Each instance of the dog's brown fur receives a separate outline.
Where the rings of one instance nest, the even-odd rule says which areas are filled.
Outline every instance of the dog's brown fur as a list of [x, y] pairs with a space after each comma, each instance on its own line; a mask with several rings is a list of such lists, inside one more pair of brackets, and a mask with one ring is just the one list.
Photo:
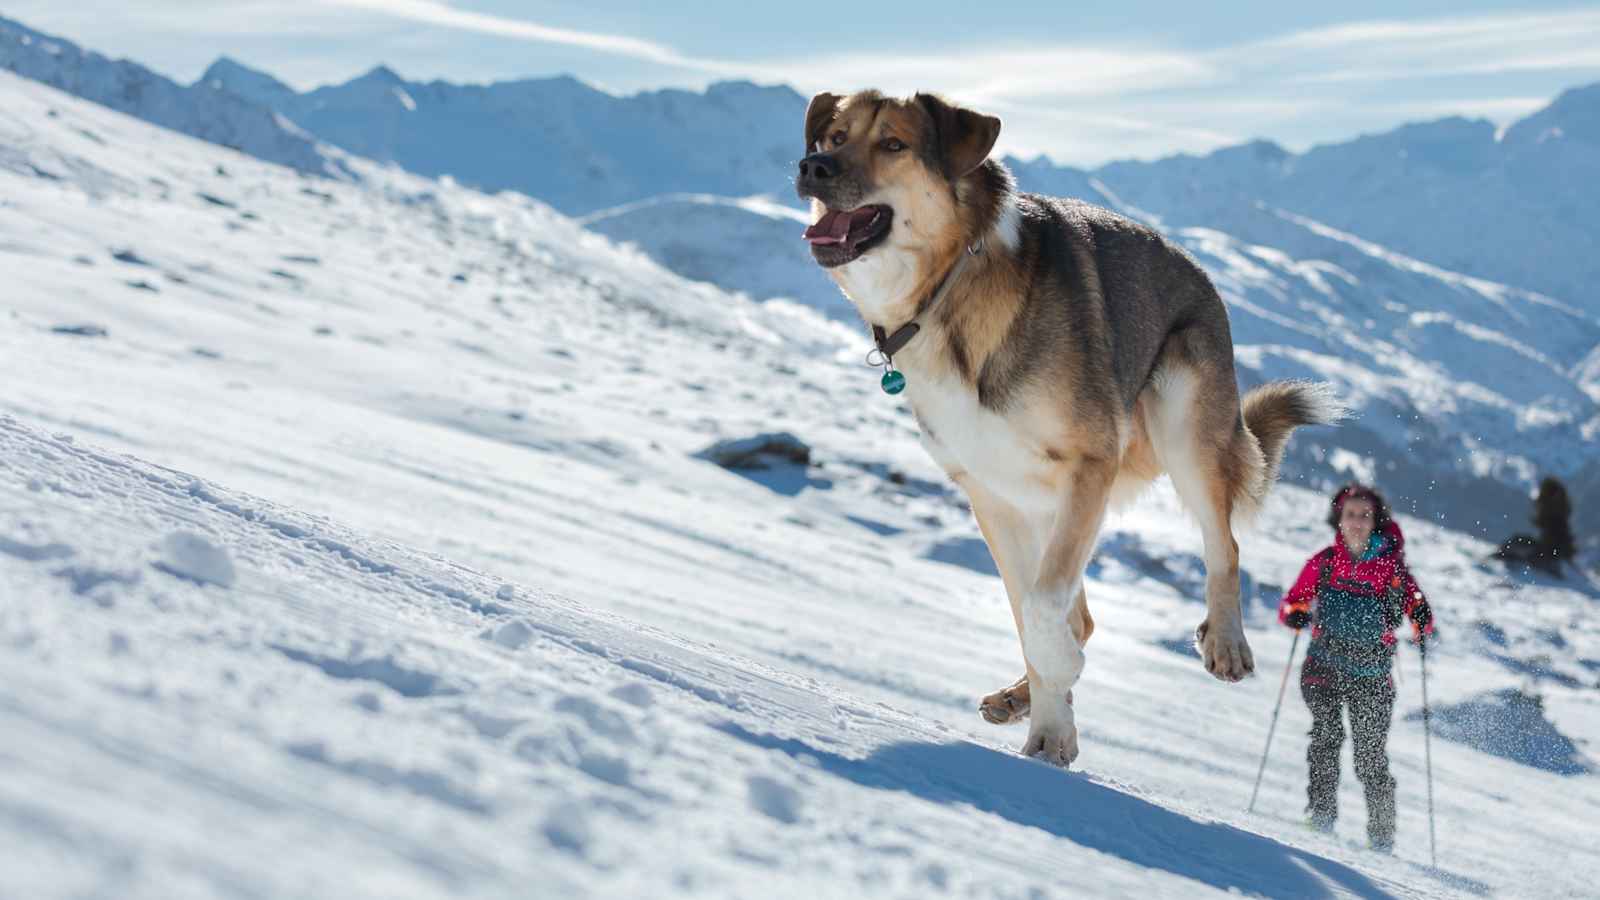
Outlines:
[[[806, 112], [807, 157], [796, 189], [813, 200], [817, 215], [871, 205], [893, 211], [887, 232], [840, 246], [818, 241], [813, 252], [869, 323], [890, 332], [915, 319], [922, 329], [894, 358], [908, 378], [907, 396], [930, 454], [964, 490], [1005, 584], [1027, 663], [1027, 680], [983, 699], [983, 713], [992, 720], [1019, 719], [1039, 696], [1024, 751], [1067, 765], [1078, 751], [1069, 692], [1082, 667], [1082, 646], [1093, 632], [1081, 576], [1108, 507], [1127, 502], [1162, 472], [1170, 473], [1181, 500], [1198, 517], [1205, 540], [1207, 613], [1196, 634], [1206, 669], [1224, 680], [1239, 680], [1254, 669], [1238, 609], [1238, 554], [1231, 523], [1257, 508], [1273, 480], [1288, 435], [1295, 426], [1337, 418], [1337, 404], [1316, 385], [1276, 383], [1238, 397], [1226, 309], [1207, 277], [1187, 255], [1144, 226], [1088, 204], [1016, 192], [1005, 167], [988, 158], [1001, 122], [926, 94], [899, 101], [868, 90], [848, 97], [819, 93]], [[933, 309], [929, 301], [942, 284], [946, 293]]]

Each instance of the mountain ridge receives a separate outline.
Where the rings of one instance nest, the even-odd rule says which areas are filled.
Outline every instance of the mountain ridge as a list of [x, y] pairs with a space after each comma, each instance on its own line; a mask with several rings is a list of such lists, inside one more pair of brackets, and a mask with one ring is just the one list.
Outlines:
[[21, 23], [0, 16], [0, 67], [161, 126], [287, 166], [308, 174], [341, 177], [350, 175], [335, 154], [329, 154], [313, 137], [269, 107], [211, 85], [184, 86], [130, 60], [113, 60], [63, 39], [32, 30]]

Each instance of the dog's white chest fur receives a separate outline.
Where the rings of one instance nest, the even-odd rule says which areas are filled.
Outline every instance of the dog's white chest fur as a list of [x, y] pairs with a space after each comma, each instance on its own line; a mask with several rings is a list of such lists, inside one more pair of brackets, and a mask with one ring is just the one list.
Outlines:
[[918, 261], [914, 256], [891, 247], [883, 247], [833, 271], [833, 277], [868, 322], [895, 322], [904, 319], [914, 308], [912, 298], [907, 296], [905, 285], [916, 283]]
[[1056, 501], [1049, 487], [1051, 472], [1040, 440], [1026, 431], [1028, 416], [1003, 416], [981, 406], [975, 388], [956, 378], [920, 378], [908, 372], [908, 396], [922, 428], [921, 442], [929, 454], [948, 474], [972, 479], [994, 494], [1026, 513], [1052, 513]]

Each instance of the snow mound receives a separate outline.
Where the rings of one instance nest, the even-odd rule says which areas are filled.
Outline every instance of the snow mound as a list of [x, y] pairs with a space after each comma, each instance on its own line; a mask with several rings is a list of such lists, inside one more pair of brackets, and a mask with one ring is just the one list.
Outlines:
[[181, 578], [186, 578], [199, 584], [212, 584], [224, 587], [232, 587], [235, 579], [235, 570], [231, 559], [224, 550], [216, 546], [204, 537], [189, 531], [180, 530], [167, 535], [160, 543], [162, 555], [154, 564], [157, 568]]

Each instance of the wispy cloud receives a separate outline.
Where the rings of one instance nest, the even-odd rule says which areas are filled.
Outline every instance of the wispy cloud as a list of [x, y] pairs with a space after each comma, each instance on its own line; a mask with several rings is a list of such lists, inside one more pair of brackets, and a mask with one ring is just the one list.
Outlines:
[[714, 73], [739, 74], [748, 70], [747, 66], [686, 55], [667, 45], [624, 35], [560, 28], [520, 19], [459, 9], [437, 0], [319, 0], [322, 5], [369, 11], [434, 26], [477, 32], [496, 37], [526, 40], [574, 47], [623, 56], [664, 65]]
[[1258, 49], [1349, 49], [1355, 47], [1390, 47], [1403, 44], [1420, 45], [1432, 48], [1482, 46], [1485, 40], [1500, 43], [1510, 39], [1548, 40], [1571, 36], [1579, 38], [1600, 32], [1600, 10], [1522, 13], [1510, 15], [1488, 15], [1416, 20], [1376, 20], [1327, 26], [1295, 32], [1246, 45]]
[[1328, 84], [1551, 70], [1600, 69], [1600, 9], [1564, 12], [1463, 17], [1447, 19], [1368, 21], [1297, 32], [1228, 49], [1244, 63], [1283, 69], [1293, 81], [1305, 84]]
[[761, 62], [756, 67], [766, 76], [801, 85], [813, 85], [819, 88], [869, 84], [892, 93], [934, 89], [956, 92], [971, 100], [1023, 100], [1036, 97], [1103, 96], [1213, 80], [1219, 75], [1209, 61], [1197, 56], [1156, 49], [1074, 45], [1037, 45], [1033, 46], [989, 47], [919, 55], [849, 54]]
[[372, 33], [372, 17], [334, 4], [296, 0], [226, 0], [222, 2], [187, 0], [140, 0], [136, 12], [119, 3], [114, 10], [106, 8], [109, 4], [95, 2], [63, 3], [58, 0], [9, 0], [1, 13], [42, 29], [52, 29], [72, 40], [100, 44], [102, 33], [160, 33], [186, 41], [191, 39], [344, 34]]
[[527, 20], [460, 9], [438, 0], [318, 0], [322, 5], [370, 12], [433, 26], [476, 32], [502, 39], [515, 39], [581, 48], [718, 76], [739, 76], [790, 84], [807, 91], [869, 84], [897, 94], [930, 89], [952, 91], [959, 88], [962, 96], [972, 101], [1068, 96], [1102, 96], [1137, 90], [1153, 90], [1217, 77], [1208, 62], [1200, 57], [1161, 50], [1061, 45], [1022, 47], [984, 47], [964, 52], [920, 55], [848, 54], [789, 59], [737, 61], [691, 55], [669, 45], [624, 35], [559, 28]]

